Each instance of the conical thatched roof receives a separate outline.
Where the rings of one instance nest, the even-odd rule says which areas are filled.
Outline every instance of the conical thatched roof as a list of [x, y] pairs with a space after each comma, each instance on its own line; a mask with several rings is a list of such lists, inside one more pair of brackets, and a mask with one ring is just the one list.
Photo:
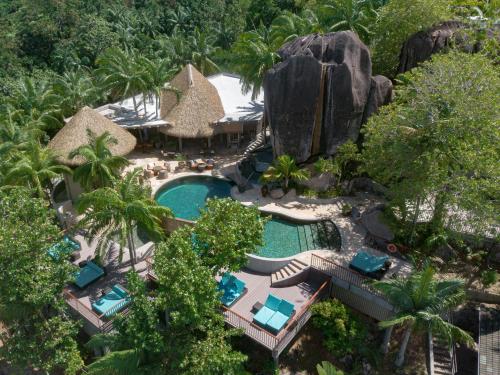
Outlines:
[[169, 84], [180, 92], [177, 93], [164, 89], [161, 96], [161, 116], [169, 125], [162, 127], [160, 131], [168, 135], [185, 138], [211, 137], [214, 133], [214, 128], [210, 125], [221, 119], [225, 114], [222, 103], [216, 88], [198, 71], [190, 65], [186, 65]]
[[113, 155], [122, 156], [126, 155], [134, 149], [136, 144], [136, 138], [130, 133], [89, 107], [84, 107], [70, 119], [70, 120], [56, 135], [49, 143], [49, 147], [58, 155], [58, 160], [64, 164], [73, 167], [83, 164], [84, 160], [78, 157], [70, 160], [68, 156], [71, 151], [83, 145], [88, 144], [88, 129], [97, 136], [107, 131], [119, 142], [115, 145], [111, 145], [110, 149]]

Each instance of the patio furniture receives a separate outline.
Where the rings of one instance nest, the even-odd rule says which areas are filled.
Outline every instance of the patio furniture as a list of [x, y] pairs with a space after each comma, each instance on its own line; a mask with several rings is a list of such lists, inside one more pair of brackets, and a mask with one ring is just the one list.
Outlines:
[[207, 160], [206, 161], [206, 168], [207, 170], [211, 170], [213, 169], [215, 165], [215, 161], [213, 159], [209, 159]]
[[270, 293], [263, 307], [254, 315], [253, 320], [256, 323], [264, 327], [265, 327], [267, 323], [278, 309], [280, 304], [282, 300], [271, 294]]
[[293, 304], [285, 300], [281, 300], [280, 304], [277, 310], [273, 315], [266, 323], [266, 328], [273, 332], [277, 333], [283, 328], [294, 313], [294, 309], [295, 309]]
[[207, 165], [204, 163], [199, 163], [197, 166], [197, 168], [199, 172], [203, 172], [205, 169]]
[[349, 264], [349, 268], [353, 269], [365, 275], [370, 277], [381, 278], [386, 271], [390, 267], [389, 256], [376, 256], [368, 253], [364, 251], [359, 251], [353, 258]]
[[153, 171], [155, 175], [158, 175], [160, 171], [164, 169], [164, 167], [160, 165], [156, 165], [153, 167]]
[[113, 316], [130, 304], [131, 300], [129, 293], [122, 288], [119, 284], [115, 284], [110, 291], [96, 301], [97, 302], [92, 303], [92, 308], [100, 314], [105, 316], [109, 318]]
[[221, 298], [221, 302], [227, 307], [228, 307], [235, 303], [241, 296], [245, 294], [246, 290], [246, 284], [242, 281], [238, 279], [233, 275], [226, 273], [222, 278], [218, 285], [219, 290], [223, 291], [223, 294]]
[[148, 171], [149, 170], [153, 170], [154, 166], [155, 167], [154, 163], [148, 163], [146, 167]]
[[260, 310], [264, 305], [259, 301], [257, 301], [252, 307], [252, 312], [256, 312]]
[[101, 267], [97, 266], [94, 262], [88, 261], [85, 266], [78, 271], [76, 275], [75, 283], [79, 288], [83, 289], [91, 283], [97, 280], [105, 275], [105, 271]]
[[194, 170], [198, 167], [198, 163], [194, 160], [189, 160], [188, 163], [190, 169]]
[[145, 169], [147, 170], [144, 170], [144, 177], [148, 179], [154, 177], [154, 171], [149, 169]]

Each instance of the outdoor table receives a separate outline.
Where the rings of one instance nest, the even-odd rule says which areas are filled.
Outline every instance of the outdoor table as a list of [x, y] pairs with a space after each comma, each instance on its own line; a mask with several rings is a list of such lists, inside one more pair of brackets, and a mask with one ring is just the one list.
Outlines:
[[254, 312], [256, 312], [260, 310], [264, 305], [260, 302], [258, 302], [260, 301], [256, 302], [253, 306], [251, 311]]
[[165, 169], [163, 169], [158, 172], [158, 179], [164, 179], [168, 177], [168, 171]]

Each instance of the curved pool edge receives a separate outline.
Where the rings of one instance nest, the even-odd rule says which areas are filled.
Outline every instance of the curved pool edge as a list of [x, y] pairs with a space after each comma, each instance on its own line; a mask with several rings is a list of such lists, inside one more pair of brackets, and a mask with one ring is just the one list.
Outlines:
[[[178, 173], [173, 176], [166, 179], [159, 185], [152, 189], [151, 195], [153, 199], [156, 199], [157, 194], [168, 184], [176, 181], [183, 178], [188, 177], [193, 177], [197, 176], [202, 177], [210, 177], [222, 180], [228, 182], [232, 182], [230, 179], [222, 175], [216, 175], [212, 174], [212, 171], [208, 171], [200, 172], [188, 171], [190, 172], [184, 172]], [[232, 198], [232, 193], [231, 196]]]

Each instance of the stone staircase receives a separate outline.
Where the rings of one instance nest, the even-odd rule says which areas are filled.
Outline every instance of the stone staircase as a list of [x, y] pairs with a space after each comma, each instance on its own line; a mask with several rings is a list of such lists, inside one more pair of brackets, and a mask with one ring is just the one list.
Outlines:
[[261, 133], [257, 134], [256, 139], [248, 145], [246, 149], [243, 154], [243, 158], [244, 158], [248, 157], [251, 153], [264, 144], [265, 140], [265, 133], [263, 132], [259, 132]]
[[438, 337], [432, 337], [433, 347], [434, 367], [433, 372], [436, 375], [454, 375], [455, 371], [454, 358], [452, 358], [452, 354], [449, 349], [447, 343]]
[[303, 272], [309, 269], [309, 265], [297, 259], [293, 259], [292, 261], [285, 266], [271, 274], [271, 286], [275, 287], [282, 286], [286, 286], [290, 285], [295, 284], [300, 277]]

